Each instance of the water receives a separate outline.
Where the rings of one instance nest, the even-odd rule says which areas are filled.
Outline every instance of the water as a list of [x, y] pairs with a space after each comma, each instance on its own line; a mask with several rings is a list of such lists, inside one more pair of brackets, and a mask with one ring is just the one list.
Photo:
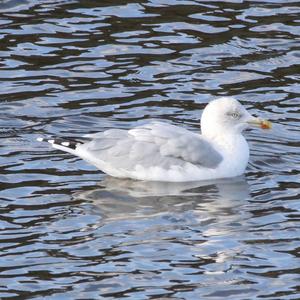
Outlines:
[[[0, 5], [0, 90], [1, 96], [0, 199], [0, 299], [296, 299], [300, 298], [299, 251], [300, 247], [299, 178], [299, 120], [299, 61], [300, 7], [298, 1], [199, 1], [189, 0], [103, 1], [1, 0]], [[35, 141], [39, 135], [73, 137], [110, 128], [129, 128], [148, 119], [164, 120], [197, 131], [201, 111], [209, 100], [221, 95], [234, 95], [253, 113], [269, 119], [275, 123], [272, 132], [253, 130], [246, 133], [251, 147], [251, 159], [245, 176], [234, 179], [188, 184], [166, 184], [138, 182], [109, 178], [85, 162]]]

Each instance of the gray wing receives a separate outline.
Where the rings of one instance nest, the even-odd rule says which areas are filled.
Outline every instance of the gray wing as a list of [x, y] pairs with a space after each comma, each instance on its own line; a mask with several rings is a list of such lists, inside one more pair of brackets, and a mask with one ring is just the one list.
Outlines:
[[112, 129], [103, 132], [85, 136], [93, 140], [82, 145], [81, 148], [95, 158], [109, 163], [114, 167], [133, 171], [136, 165], [142, 165], [143, 167], [160, 166], [167, 169], [175, 165], [181, 166], [188, 162], [207, 168], [214, 168], [222, 161], [222, 157], [214, 148], [211, 144], [200, 135], [179, 127], [165, 123], [159, 122], [154, 122], [128, 130]]

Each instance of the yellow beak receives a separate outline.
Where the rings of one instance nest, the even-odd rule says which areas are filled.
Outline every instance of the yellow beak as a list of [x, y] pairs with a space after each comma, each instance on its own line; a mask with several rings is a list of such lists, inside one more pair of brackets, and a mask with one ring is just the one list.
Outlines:
[[271, 129], [272, 127], [272, 123], [270, 121], [259, 118], [254, 117], [250, 119], [247, 123], [253, 126], [262, 128], [263, 129]]

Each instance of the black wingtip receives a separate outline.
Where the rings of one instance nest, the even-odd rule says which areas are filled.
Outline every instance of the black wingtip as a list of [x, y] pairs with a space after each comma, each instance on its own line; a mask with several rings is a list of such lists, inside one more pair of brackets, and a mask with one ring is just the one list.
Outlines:
[[48, 139], [40, 137], [39, 138], [38, 136], [37, 141], [42, 142], [47, 142], [53, 145], [58, 145], [75, 150], [78, 145], [82, 144], [82, 142], [69, 140], [66, 140], [58, 138]]

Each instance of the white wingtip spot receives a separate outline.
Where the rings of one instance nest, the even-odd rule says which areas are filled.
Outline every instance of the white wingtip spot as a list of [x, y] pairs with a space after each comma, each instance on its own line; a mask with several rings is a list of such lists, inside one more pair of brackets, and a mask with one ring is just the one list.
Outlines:
[[63, 142], [60, 144], [67, 147], [70, 146], [70, 143], [68, 142]]
[[51, 139], [52, 140], [48, 140], [48, 143], [53, 144], [55, 143], [55, 140]]
[[42, 137], [38, 137], [36, 140], [40, 142], [42, 142], [44, 139]]

